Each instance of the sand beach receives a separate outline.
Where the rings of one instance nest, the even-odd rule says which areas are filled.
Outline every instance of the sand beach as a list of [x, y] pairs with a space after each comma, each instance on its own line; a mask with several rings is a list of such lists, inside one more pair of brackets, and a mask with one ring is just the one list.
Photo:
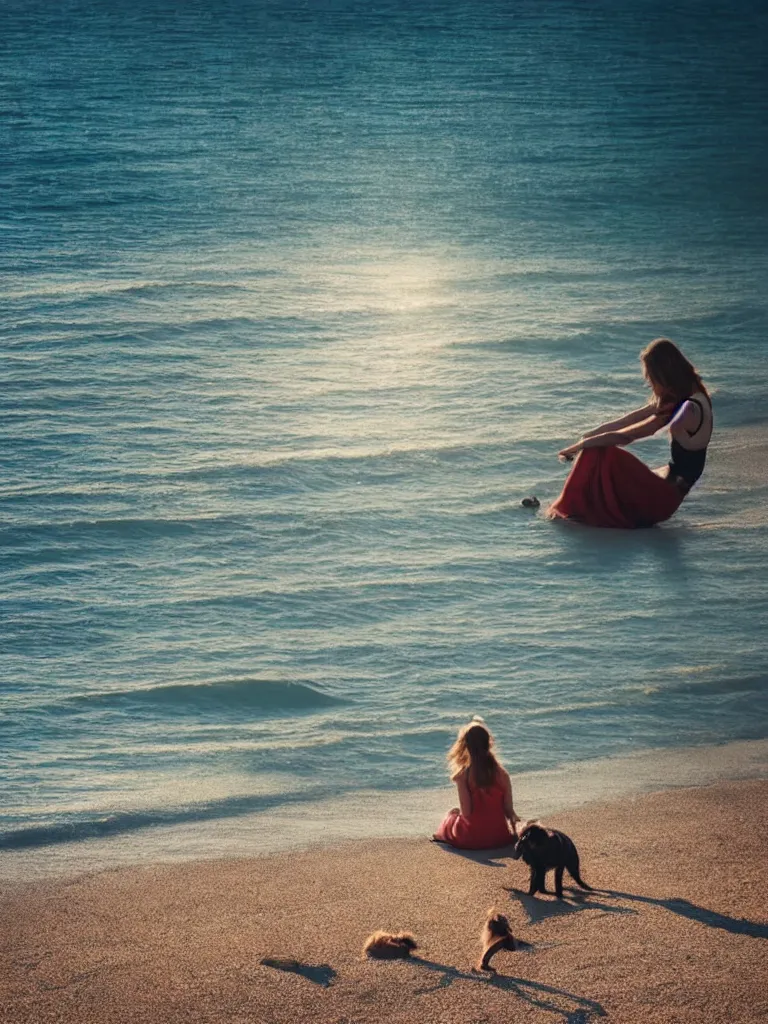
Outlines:
[[[464, 855], [423, 839], [369, 841], [274, 856], [124, 868], [66, 879], [6, 884], [0, 905], [0, 1017], [9, 1024], [137, 1022], [368, 1022], [595, 1022], [758, 1022], [766, 1019], [765, 953], [768, 936], [763, 879], [766, 862], [768, 782], [754, 780], [654, 793], [578, 809], [546, 819], [572, 836], [581, 852], [583, 877], [596, 891], [566, 890], [566, 899], [526, 896], [527, 868], [504, 851]], [[520, 949], [497, 955], [498, 974], [490, 977], [474, 973], [480, 927], [490, 906], [508, 915]], [[411, 962], [373, 962], [360, 958], [365, 937], [377, 928], [413, 931], [420, 947]]]

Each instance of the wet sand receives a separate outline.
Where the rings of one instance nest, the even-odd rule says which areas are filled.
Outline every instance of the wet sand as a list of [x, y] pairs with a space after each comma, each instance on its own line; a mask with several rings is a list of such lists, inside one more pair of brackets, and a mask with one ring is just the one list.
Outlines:
[[[362, 842], [270, 857], [124, 868], [72, 879], [6, 885], [0, 903], [0, 1018], [8, 1022], [234, 1022], [472, 1022], [559, 1021], [576, 1024], [606, 1019], [622, 1022], [755, 1022], [768, 1016], [765, 971], [768, 937], [763, 882], [768, 844], [768, 781], [747, 781], [665, 792], [569, 811], [546, 820], [572, 835], [581, 852], [583, 876], [598, 892], [566, 891], [566, 899], [526, 896], [527, 868], [504, 853], [464, 855], [421, 839]], [[497, 955], [497, 976], [471, 973], [479, 951], [478, 935], [487, 910], [493, 906], [508, 915], [521, 949]], [[371, 962], [360, 957], [367, 933], [379, 928], [412, 930], [421, 946], [412, 962]]]

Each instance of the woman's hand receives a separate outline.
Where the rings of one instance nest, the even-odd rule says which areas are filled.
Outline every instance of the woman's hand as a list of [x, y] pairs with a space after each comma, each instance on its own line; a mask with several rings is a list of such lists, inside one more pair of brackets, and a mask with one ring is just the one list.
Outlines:
[[577, 453], [582, 450], [582, 442], [578, 442], [562, 450], [558, 454], [558, 458], [564, 461], [572, 461]]
[[645, 424], [651, 424], [651, 419], [635, 427], [617, 431], [609, 431], [582, 437], [580, 441], [560, 451], [559, 458], [571, 462], [576, 454], [585, 449], [599, 447], [607, 447], [630, 444], [631, 441], [654, 432], [659, 428], [655, 423], [654, 416], [652, 429]]

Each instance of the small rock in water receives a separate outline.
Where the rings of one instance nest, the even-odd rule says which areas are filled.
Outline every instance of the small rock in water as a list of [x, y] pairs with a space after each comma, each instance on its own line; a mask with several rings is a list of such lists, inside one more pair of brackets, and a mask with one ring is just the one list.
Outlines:
[[521, 503], [523, 507], [536, 509], [540, 507], [540, 503], [536, 495], [524, 498]]

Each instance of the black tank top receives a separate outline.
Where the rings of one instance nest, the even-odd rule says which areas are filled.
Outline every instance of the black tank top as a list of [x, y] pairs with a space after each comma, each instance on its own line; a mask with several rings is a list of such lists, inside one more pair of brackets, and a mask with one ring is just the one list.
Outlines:
[[682, 478], [689, 487], [693, 486], [703, 473], [706, 460], [707, 449], [693, 450], [684, 449], [678, 441], [673, 439], [671, 445], [670, 474]]
[[[675, 476], [681, 478], [689, 489], [702, 476], [706, 460], [707, 447], [695, 450], [687, 449], [680, 444], [674, 437], [671, 442], [671, 460], [669, 464], [670, 476]], [[694, 397], [685, 400], [690, 401], [698, 407], [701, 415], [699, 426], [689, 434], [693, 436], [704, 426], [704, 411], [700, 401]]]

